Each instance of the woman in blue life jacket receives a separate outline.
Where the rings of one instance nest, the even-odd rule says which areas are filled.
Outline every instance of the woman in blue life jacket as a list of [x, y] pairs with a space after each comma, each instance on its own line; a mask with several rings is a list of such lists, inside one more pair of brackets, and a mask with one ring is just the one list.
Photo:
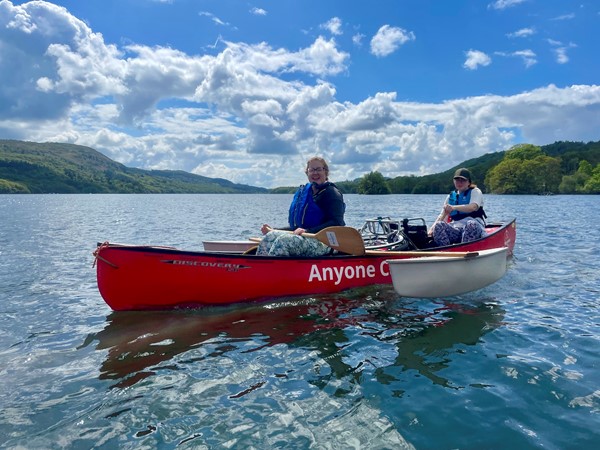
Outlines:
[[[483, 207], [484, 202], [482, 192], [472, 181], [470, 171], [464, 167], [456, 170], [453, 178], [455, 189], [447, 196], [442, 210], [429, 231], [429, 235], [433, 236], [436, 246], [443, 246], [461, 242], [469, 242], [483, 237], [485, 233], [485, 224], [484, 220], [486, 216]], [[444, 220], [449, 217], [449, 221]]]
[[331, 248], [316, 239], [301, 237], [304, 232], [314, 233], [331, 226], [345, 226], [344, 216], [345, 210], [345, 205], [342, 194], [332, 182], [328, 181], [329, 169], [325, 160], [320, 157], [312, 157], [307, 162], [305, 170], [309, 183], [299, 187], [293, 198], [288, 215], [289, 226], [273, 230], [271, 226], [264, 223], [261, 229], [264, 236], [257, 250], [257, 255], [298, 256], [321, 256], [330, 252]]

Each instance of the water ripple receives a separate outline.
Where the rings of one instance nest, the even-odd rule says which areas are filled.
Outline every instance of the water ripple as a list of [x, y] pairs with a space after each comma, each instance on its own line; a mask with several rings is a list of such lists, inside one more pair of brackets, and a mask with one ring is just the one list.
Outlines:
[[[600, 407], [597, 372], [599, 341], [600, 244], [590, 234], [589, 213], [600, 206], [599, 196], [564, 197], [487, 196], [495, 219], [517, 216], [517, 246], [506, 277], [481, 291], [453, 298], [424, 300], [398, 298], [390, 286], [377, 286], [334, 295], [284, 299], [279, 302], [192, 311], [111, 313], [97, 292], [91, 254], [95, 243], [103, 240], [200, 248], [202, 239], [245, 238], [256, 233], [261, 222], [278, 224], [288, 208], [289, 196], [212, 196], [208, 195], [170, 196], [0, 196], [0, 368], [0, 448], [287, 448], [295, 449], [496, 448], [596, 448]], [[389, 196], [373, 197], [349, 195], [347, 221], [355, 227], [375, 215], [434, 217], [444, 196]], [[567, 209], [575, 219], [568, 227], [562, 215]]]

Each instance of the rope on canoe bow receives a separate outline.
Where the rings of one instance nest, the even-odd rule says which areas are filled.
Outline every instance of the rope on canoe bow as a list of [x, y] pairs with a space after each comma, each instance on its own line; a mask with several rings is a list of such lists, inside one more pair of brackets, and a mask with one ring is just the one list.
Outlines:
[[118, 270], [118, 266], [112, 263], [99, 255], [100, 251], [104, 248], [108, 247], [110, 242], [106, 241], [100, 245], [93, 253], [93, 255], [95, 258], [93, 264], [93, 269], [95, 267], [98, 260], [100, 260], [112, 267]]

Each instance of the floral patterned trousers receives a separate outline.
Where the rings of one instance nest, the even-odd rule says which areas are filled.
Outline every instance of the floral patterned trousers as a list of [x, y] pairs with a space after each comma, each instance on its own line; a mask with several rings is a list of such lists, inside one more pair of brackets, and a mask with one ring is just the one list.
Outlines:
[[461, 242], [469, 242], [483, 237], [485, 233], [483, 226], [477, 220], [468, 220], [464, 228], [457, 228], [446, 222], [437, 222], [433, 228], [433, 236], [436, 246], [444, 246]]
[[331, 250], [328, 246], [313, 238], [302, 237], [286, 231], [275, 230], [269, 232], [264, 236], [259, 245], [257, 251], [256, 255], [285, 256], [321, 256], [326, 254]]

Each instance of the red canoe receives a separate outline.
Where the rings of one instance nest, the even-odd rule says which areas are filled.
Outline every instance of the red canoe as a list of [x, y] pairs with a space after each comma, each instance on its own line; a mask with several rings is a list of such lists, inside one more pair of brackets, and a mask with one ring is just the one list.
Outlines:
[[[363, 256], [337, 255], [318, 257], [277, 257], [211, 252], [186, 251], [170, 247], [126, 245], [103, 243], [95, 251], [98, 287], [103, 298], [113, 310], [151, 310], [183, 308], [273, 299], [280, 297], [333, 293], [348, 289], [378, 284], [392, 284], [386, 260], [412, 257], [409, 252], [372, 251]], [[487, 226], [488, 235], [481, 239], [469, 243], [429, 249], [435, 251], [450, 251], [454, 252], [475, 251], [500, 247], [508, 247], [508, 253], [512, 254], [516, 237], [516, 223], [514, 219], [505, 223]], [[420, 252], [412, 252], [416, 257]]]

